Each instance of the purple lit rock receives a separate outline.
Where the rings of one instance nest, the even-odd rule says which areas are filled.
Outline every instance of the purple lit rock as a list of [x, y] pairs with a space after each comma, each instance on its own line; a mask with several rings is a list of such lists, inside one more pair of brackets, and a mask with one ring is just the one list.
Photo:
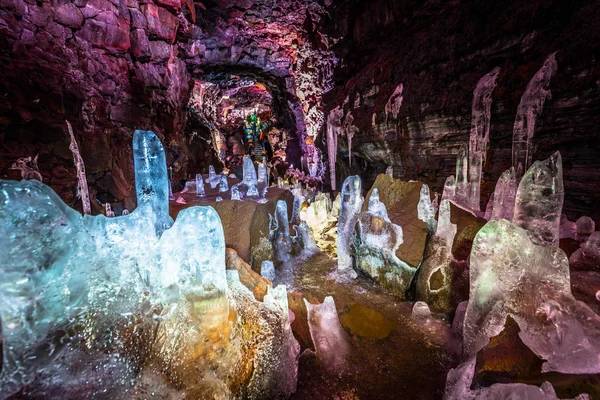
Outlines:
[[146, 32], [142, 29], [136, 29], [131, 31], [131, 51], [136, 58], [146, 58], [150, 56], [150, 44], [147, 37]]
[[84, 21], [83, 14], [77, 6], [72, 3], [67, 3], [59, 5], [55, 9], [55, 21], [62, 25], [64, 25], [73, 28], [78, 28], [82, 26]]
[[142, 8], [146, 17], [148, 26], [148, 31], [150, 35], [166, 41], [170, 43], [174, 41], [176, 35], [178, 24], [178, 18], [165, 9], [153, 4], [146, 4]]

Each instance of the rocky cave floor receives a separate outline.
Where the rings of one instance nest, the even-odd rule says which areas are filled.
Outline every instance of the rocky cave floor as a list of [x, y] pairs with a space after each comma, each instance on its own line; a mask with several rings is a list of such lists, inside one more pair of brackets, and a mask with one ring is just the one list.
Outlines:
[[350, 334], [349, 366], [344, 372], [330, 374], [319, 365], [317, 359], [308, 352], [300, 357], [298, 388], [292, 399], [313, 399], [320, 398], [337, 399], [396, 399], [401, 398], [424, 399], [439, 399], [443, 396], [447, 372], [459, 363], [460, 342], [453, 336], [450, 324], [438, 319], [415, 321], [411, 317], [412, 302], [400, 301], [384, 292], [382, 288], [360, 277], [350, 283], [337, 283], [335, 276], [337, 261], [320, 251], [313, 254], [297, 257], [281, 271], [281, 279], [277, 279], [275, 283], [286, 285], [290, 291], [302, 293], [306, 298], [320, 302], [327, 296], [333, 296], [343, 325]]

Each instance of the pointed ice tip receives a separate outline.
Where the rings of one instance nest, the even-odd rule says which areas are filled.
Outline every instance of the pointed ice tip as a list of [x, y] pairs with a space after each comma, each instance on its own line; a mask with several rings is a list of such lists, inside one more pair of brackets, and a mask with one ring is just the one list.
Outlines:
[[325, 296], [323, 303], [321, 304], [332, 304], [335, 308], [335, 304], [334, 299], [332, 296], [327, 296], [326, 298]]
[[561, 155], [559, 151], [556, 151], [548, 158], [546, 162], [548, 167], [551, 172], [552, 176], [557, 176], [558, 174], [562, 174], [562, 159]]
[[162, 143], [158, 137], [153, 131], [149, 130], [135, 130], [133, 136], [133, 144], [134, 148], [140, 148], [140, 146], [148, 147], [153, 146], [150, 148], [163, 151]]

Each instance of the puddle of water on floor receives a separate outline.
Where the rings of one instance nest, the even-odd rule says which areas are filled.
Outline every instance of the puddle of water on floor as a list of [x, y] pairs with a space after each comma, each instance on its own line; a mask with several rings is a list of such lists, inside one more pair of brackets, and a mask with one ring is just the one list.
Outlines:
[[396, 329], [396, 324], [374, 309], [363, 306], [359, 304], [353, 304], [348, 312], [340, 316], [340, 321], [343, 326], [349, 329], [352, 334], [364, 337], [379, 339], [383, 339], [390, 335], [392, 330]]

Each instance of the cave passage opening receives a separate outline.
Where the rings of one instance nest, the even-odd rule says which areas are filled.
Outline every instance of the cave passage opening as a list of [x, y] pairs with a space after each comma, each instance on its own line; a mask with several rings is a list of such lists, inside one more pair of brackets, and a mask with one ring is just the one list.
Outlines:
[[242, 159], [246, 155], [250, 155], [255, 162], [265, 162], [272, 166], [275, 176], [282, 176], [290, 165], [301, 165], [301, 141], [297, 134], [298, 121], [290, 106], [300, 100], [288, 91], [285, 79], [258, 70], [221, 67], [206, 71], [194, 75], [187, 107], [188, 115], [185, 132], [188, 149], [188, 159], [183, 174], [185, 179], [193, 179], [196, 173], [208, 171], [209, 165], [213, 165], [218, 172], [224, 169], [241, 174]]

